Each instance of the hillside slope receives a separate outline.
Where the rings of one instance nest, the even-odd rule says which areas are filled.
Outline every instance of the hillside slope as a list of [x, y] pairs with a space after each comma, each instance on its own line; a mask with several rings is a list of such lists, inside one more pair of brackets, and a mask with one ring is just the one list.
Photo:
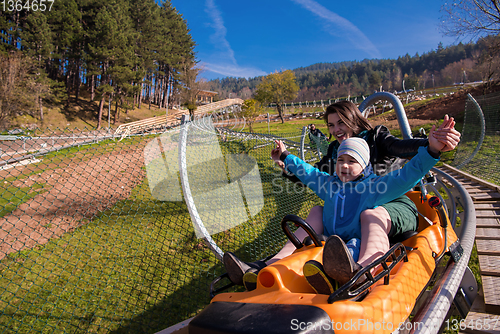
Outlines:
[[[412, 127], [417, 126], [423, 121], [436, 120], [440, 120], [447, 114], [452, 117], [453, 117], [459, 122], [463, 122], [463, 114], [468, 93], [475, 97], [495, 92], [500, 91], [500, 81], [492, 84], [487, 84], [472, 88], [465, 89], [451, 95], [440, 97], [425, 103], [411, 104], [405, 107], [405, 111]], [[371, 117], [370, 120], [373, 124], [384, 124], [391, 128], [393, 123], [397, 126], [396, 116], [394, 112], [391, 112]]]

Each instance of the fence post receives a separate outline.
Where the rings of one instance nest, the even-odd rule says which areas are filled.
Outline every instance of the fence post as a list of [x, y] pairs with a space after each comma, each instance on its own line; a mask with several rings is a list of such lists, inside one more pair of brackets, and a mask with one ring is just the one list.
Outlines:
[[301, 136], [299, 152], [300, 157], [304, 162], [305, 160], [305, 154], [304, 149], [305, 137], [307, 133], [307, 126], [303, 126]]

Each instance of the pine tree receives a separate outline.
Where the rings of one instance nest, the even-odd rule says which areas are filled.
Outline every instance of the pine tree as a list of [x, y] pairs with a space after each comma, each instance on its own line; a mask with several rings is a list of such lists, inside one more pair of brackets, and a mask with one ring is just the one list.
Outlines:
[[162, 1], [160, 5], [160, 15], [161, 19], [164, 24], [164, 28], [161, 32], [161, 36], [164, 44], [160, 50], [159, 68], [159, 72], [163, 88], [162, 93], [161, 101], [166, 101], [167, 95], [167, 91], [172, 83], [174, 84], [181, 80], [181, 74], [184, 70], [185, 64], [189, 64], [195, 62], [194, 49], [194, 43], [188, 29], [185, 21], [175, 8], [171, 5], [170, 1]]
[[89, 45], [92, 59], [100, 66], [101, 73], [98, 93], [100, 98], [97, 129], [100, 130], [103, 112], [104, 102], [114, 91], [113, 85], [120, 91], [127, 95], [132, 95], [132, 85], [134, 77], [132, 69], [135, 62], [135, 56], [133, 47], [135, 39], [135, 33], [133, 29], [128, 6], [122, 2], [119, 4], [114, 0], [107, 2], [98, 12], [96, 16], [93, 39], [93, 43]]
[[4, 11], [0, 11], [0, 51], [4, 51], [15, 50], [16, 48], [14, 41], [14, 31], [15, 26], [14, 22], [15, 14], [14, 12]]

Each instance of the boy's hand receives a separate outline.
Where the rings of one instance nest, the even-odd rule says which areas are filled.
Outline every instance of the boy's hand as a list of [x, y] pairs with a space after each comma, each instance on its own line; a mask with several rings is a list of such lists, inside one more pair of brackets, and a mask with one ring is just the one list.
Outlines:
[[281, 162], [280, 157], [283, 152], [286, 151], [286, 147], [282, 141], [280, 140], [275, 140], [276, 148], [271, 151], [271, 158], [277, 163]]
[[[442, 152], [451, 151], [457, 146], [460, 141], [460, 133], [454, 129], [455, 123], [454, 119], [449, 117], [449, 116], [445, 114], [443, 122], [439, 128], [433, 132], [433, 137], [445, 145], [441, 150]], [[428, 139], [430, 140], [431, 135]]]

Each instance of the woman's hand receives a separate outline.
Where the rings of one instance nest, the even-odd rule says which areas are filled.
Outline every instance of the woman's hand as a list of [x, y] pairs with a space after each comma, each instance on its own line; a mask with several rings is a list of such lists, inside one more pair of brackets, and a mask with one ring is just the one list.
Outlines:
[[[461, 134], [454, 129], [455, 123], [454, 118], [449, 116], [445, 114], [443, 122], [439, 128], [433, 132], [432, 136], [444, 145], [441, 151], [444, 152], [453, 150], [457, 146], [460, 141]], [[431, 138], [429, 134], [429, 142]]]
[[449, 117], [448, 115], [445, 115], [443, 123], [436, 131], [436, 126], [433, 126], [429, 135], [429, 149], [436, 153], [439, 152], [443, 152], [452, 150], [456, 147], [460, 140], [460, 133], [454, 129], [455, 123], [454, 119]]
[[275, 161], [275, 162], [283, 171], [284, 173], [285, 171], [285, 163], [283, 161], [279, 160], [280, 161]]
[[428, 146], [429, 151], [436, 155], [438, 155], [445, 146], [445, 144], [444, 144], [437, 139], [434, 135], [435, 130], [436, 132], [436, 127], [437, 126], [433, 125], [431, 131], [430, 129], [429, 138], [429, 148]]

